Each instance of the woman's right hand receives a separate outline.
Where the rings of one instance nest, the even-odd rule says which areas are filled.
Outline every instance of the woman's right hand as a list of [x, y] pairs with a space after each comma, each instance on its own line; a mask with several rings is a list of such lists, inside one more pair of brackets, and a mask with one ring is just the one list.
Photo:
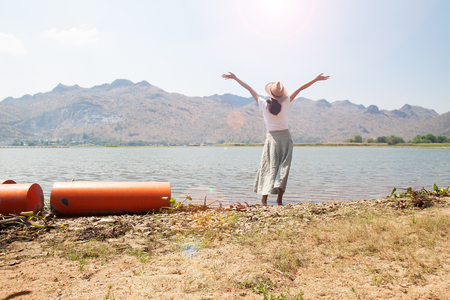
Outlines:
[[323, 73], [319, 74], [315, 79], [315, 81], [320, 81], [329, 79], [330, 76], [323, 76]]

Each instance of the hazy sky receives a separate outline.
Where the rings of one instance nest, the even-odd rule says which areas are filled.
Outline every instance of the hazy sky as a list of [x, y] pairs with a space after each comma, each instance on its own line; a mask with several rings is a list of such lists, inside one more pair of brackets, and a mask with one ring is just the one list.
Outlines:
[[59, 83], [70, 85], [76, 84], [88, 88], [121, 78], [137, 82], [144, 80], [167, 91], [193, 96], [205, 96], [228, 93], [249, 97], [249, 93], [234, 82], [222, 80], [221, 74], [231, 71], [263, 95], [266, 82], [282, 81], [289, 92], [323, 72], [331, 76], [330, 80], [316, 84], [298, 95], [315, 100], [325, 99], [330, 102], [347, 99], [355, 104], [376, 105], [381, 109], [397, 109], [407, 103], [433, 109], [439, 113], [450, 112], [450, 0], [212, 0], [82, 1], [41, 1], [0, 0], [0, 99], [50, 91]]

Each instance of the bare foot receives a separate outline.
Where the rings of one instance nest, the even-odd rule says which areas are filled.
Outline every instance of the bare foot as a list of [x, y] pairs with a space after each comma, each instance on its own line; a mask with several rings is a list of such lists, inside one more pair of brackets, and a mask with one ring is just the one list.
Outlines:
[[268, 195], [263, 195], [262, 198], [261, 202], [262, 200], [262, 206], [267, 206], [267, 201]]
[[282, 202], [282, 198], [284, 193], [284, 189], [283, 191], [280, 187], [278, 190], [279, 190], [277, 200], [277, 204], [279, 205], [283, 205]]

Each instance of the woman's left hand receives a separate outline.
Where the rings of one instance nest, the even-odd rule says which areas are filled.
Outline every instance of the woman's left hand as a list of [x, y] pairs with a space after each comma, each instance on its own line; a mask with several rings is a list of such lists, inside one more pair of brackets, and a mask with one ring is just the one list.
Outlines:
[[236, 75], [230, 72], [228, 73], [230, 74], [224, 74], [221, 76], [225, 79], [232, 79], [236, 80], [237, 79]]

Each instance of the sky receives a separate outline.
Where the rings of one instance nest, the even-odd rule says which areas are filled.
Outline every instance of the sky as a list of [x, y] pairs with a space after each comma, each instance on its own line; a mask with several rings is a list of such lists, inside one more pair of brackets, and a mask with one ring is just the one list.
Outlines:
[[206, 96], [229, 93], [250, 98], [250, 93], [231, 80], [224, 80], [220, 75], [231, 71], [262, 95], [267, 82], [281, 81], [289, 92], [322, 73], [332, 76], [328, 81], [318, 82], [298, 95], [313, 100], [325, 99], [330, 102], [345, 100], [366, 106], [376, 105], [381, 109], [399, 109], [405, 104], [417, 105], [434, 110], [440, 114], [450, 111], [450, 0], [188, 0], [130, 0], [126, 1], [70, 0], [0, 0], [0, 99], [50, 91], [60, 83], [88, 88], [126, 78], [136, 83], [144, 80], [168, 92], [194, 96]]

